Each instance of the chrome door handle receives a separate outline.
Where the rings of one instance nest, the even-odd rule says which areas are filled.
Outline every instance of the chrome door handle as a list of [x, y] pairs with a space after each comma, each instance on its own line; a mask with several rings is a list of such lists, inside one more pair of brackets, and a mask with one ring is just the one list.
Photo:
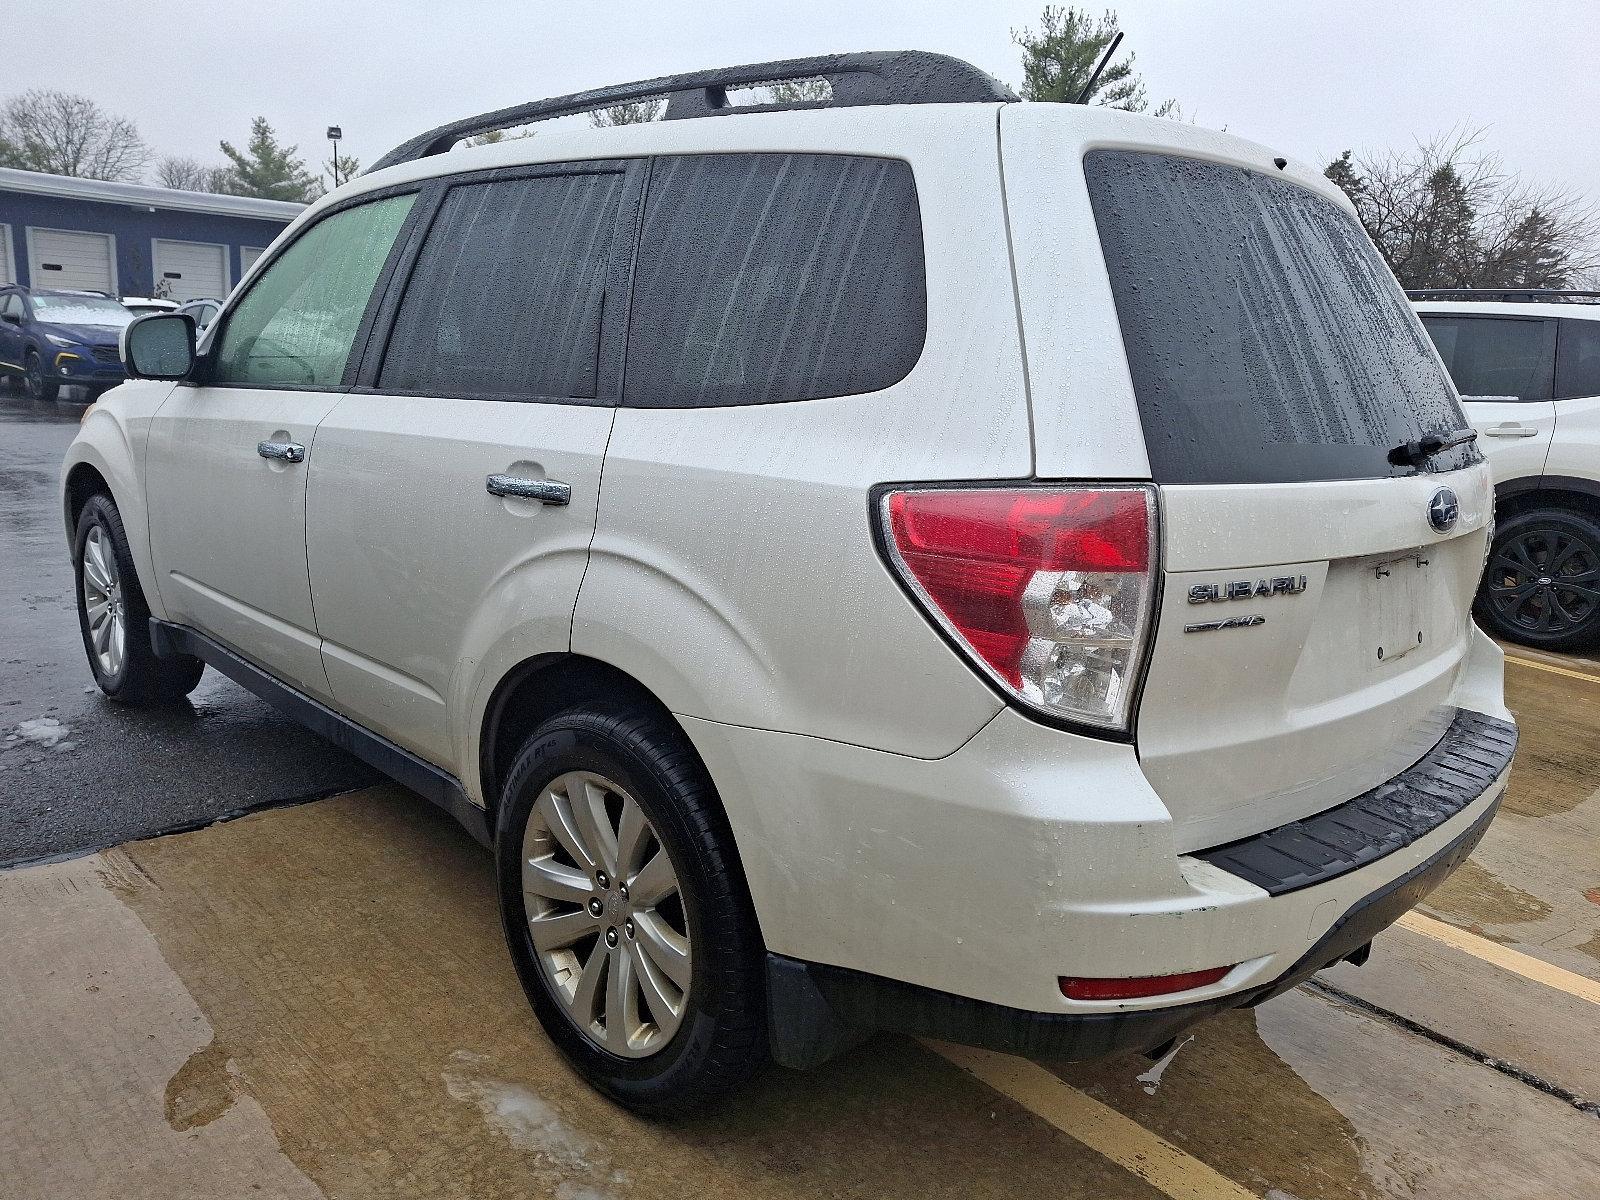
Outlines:
[[492, 474], [486, 477], [486, 490], [493, 495], [532, 499], [547, 505], [564, 506], [569, 504], [572, 493], [571, 486], [561, 481], [532, 479], [501, 474]]
[[1491, 427], [1486, 432], [1489, 437], [1510, 437], [1519, 438], [1537, 436], [1537, 429], [1521, 425], [1504, 424], [1499, 426]]
[[304, 462], [306, 455], [306, 450], [302, 444], [290, 442], [261, 441], [257, 447], [257, 454], [264, 458], [280, 460], [292, 463]]

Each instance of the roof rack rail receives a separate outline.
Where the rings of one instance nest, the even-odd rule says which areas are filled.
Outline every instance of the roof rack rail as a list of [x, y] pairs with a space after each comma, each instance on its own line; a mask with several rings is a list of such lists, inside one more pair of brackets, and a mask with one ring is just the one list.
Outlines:
[[1446, 289], [1430, 288], [1426, 289], [1407, 289], [1406, 294], [1411, 300], [1482, 300], [1508, 302], [1551, 303], [1600, 303], [1600, 291], [1547, 289]]
[[[1012, 90], [972, 64], [949, 56], [919, 51], [834, 54], [701, 71], [605, 87], [514, 106], [452, 122], [412, 138], [379, 159], [368, 172], [446, 152], [463, 139], [492, 131], [640, 100], [666, 98], [664, 120], [673, 120], [739, 113], [893, 104], [1015, 102], [1018, 98]], [[730, 89], [814, 78], [826, 79], [833, 93], [830, 100], [731, 106], [727, 94]]]

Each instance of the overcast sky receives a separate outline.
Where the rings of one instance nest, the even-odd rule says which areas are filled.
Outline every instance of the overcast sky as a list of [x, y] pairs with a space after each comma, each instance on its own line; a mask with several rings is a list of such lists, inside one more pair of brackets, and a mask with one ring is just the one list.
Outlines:
[[[13, 0], [0, 96], [35, 86], [81, 92], [133, 119], [157, 152], [219, 161], [218, 139], [244, 143], [252, 116], [263, 115], [315, 166], [326, 157], [325, 126], [343, 125], [343, 149], [371, 162], [401, 140], [446, 120], [534, 98], [683, 70], [844, 50], [924, 48], [967, 58], [1014, 86], [1021, 78], [1009, 28], [1037, 22], [1041, 0], [764, 0], [734, 4], [669, 0], [565, 3], [501, 0], [229, 0], [161, 4], [79, 0]], [[1397, 148], [1456, 126], [1487, 126], [1485, 146], [1535, 181], [1564, 184], [1600, 201], [1600, 0], [1338, 0], [1330, 5], [1263, 0], [1124, 0], [1115, 6], [1153, 100], [1174, 96], [1198, 123], [1235, 132], [1297, 157], [1323, 162], [1340, 151]]]

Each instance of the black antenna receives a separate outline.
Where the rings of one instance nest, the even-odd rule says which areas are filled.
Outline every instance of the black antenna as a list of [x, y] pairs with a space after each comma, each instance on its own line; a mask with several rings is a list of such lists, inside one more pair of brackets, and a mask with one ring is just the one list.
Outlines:
[[1073, 103], [1082, 104], [1086, 103], [1095, 85], [1105, 68], [1116, 51], [1123, 37], [1123, 33], [1119, 31], [1115, 35], [1100, 59], [1093, 73]]

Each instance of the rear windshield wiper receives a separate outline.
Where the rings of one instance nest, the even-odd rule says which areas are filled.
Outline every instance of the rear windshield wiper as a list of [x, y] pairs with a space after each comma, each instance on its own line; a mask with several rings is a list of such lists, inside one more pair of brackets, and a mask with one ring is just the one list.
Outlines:
[[1468, 428], [1445, 434], [1430, 434], [1417, 439], [1405, 442], [1388, 451], [1388, 461], [1394, 466], [1417, 466], [1434, 455], [1446, 450], [1469, 444], [1477, 440], [1478, 434], [1475, 429]]

